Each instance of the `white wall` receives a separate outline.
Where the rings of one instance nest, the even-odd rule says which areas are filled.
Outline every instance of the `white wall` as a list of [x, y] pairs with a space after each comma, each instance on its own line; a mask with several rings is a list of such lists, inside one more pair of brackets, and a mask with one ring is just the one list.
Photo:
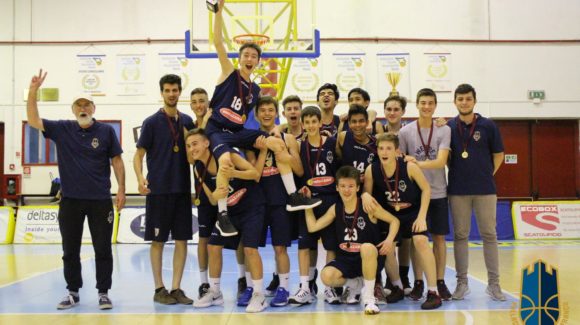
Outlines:
[[[0, 84], [0, 120], [5, 123], [5, 173], [22, 173], [22, 168], [15, 154], [21, 150], [21, 124], [25, 117], [23, 94], [32, 75], [41, 67], [50, 72], [44, 86], [60, 88], [61, 101], [54, 103], [41, 103], [40, 112], [43, 117], [54, 119], [71, 118], [70, 100], [81, 89], [77, 84], [76, 54], [95, 50], [84, 44], [46, 45], [9, 44], [5, 42], [41, 42], [134, 39], [181, 39], [189, 24], [189, 4], [187, 0], [123, 0], [80, 1], [57, 0], [0, 0], [0, 43]], [[397, 42], [372, 42], [366, 41], [340, 42], [328, 40], [323, 43], [321, 60], [324, 81], [332, 82], [335, 74], [331, 56], [335, 50], [347, 48], [361, 49], [368, 54], [367, 87], [373, 98], [373, 106], [382, 116], [382, 98], [377, 98], [377, 83], [375, 54], [389, 46], [411, 53], [412, 93], [422, 88], [421, 74], [424, 68], [420, 59], [421, 54], [434, 49], [447, 51], [453, 54], [453, 85], [468, 81], [477, 88], [479, 102], [477, 110], [486, 116], [498, 118], [580, 118], [580, 41], [573, 43], [482, 43], [401, 41]], [[499, 40], [580, 40], [580, 1], [570, 0], [545, 1], [541, 0], [451, 0], [443, 1], [421, 0], [386, 0], [348, 1], [318, 0], [316, 4], [316, 24], [324, 38], [385, 38]], [[136, 192], [136, 182], [132, 167], [134, 148], [131, 129], [161, 106], [157, 83], [160, 76], [157, 60], [158, 52], [183, 52], [183, 42], [135, 44], [95, 44], [96, 51], [107, 55], [109, 74], [115, 71], [115, 56], [120, 53], [145, 53], [147, 58], [147, 96], [129, 98], [116, 96], [111, 88], [106, 97], [96, 99], [97, 109], [96, 118], [123, 120], [123, 143], [128, 192]], [[192, 60], [193, 72], [190, 83], [212, 91], [219, 71], [217, 60]], [[23, 178], [23, 192], [28, 193], [49, 193], [49, 171], [56, 171], [55, 167], [33, 167], [31, 178]], [[441, 93], [438, 115], [447, 116], [455, 115], [451, 94]], [[532, 104], [527, 98], [528, 89], [542, 89], [546, 91], [546, 101], [539, 105]], [[197, 18], [206, 19], [206, 9], [196, 12]], [[411, 103], [407, 116], [417, 116]], [[300, 8], [311, 8], [304, 0], [300, 0]], [[338, 112], [347, 111], [342, 99]], [[8, 171], [8, 164], [16, 164], [16, 171]], [[185, 101], [180, 110], [189, 111]]]

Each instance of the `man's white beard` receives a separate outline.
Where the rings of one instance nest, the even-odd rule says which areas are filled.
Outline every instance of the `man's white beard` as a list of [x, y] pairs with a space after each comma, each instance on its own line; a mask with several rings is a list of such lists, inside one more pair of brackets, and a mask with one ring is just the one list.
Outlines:
[[91, 124], [92, 122], [92, 115], [88, 115], [84, 117], [78, 116], [77, 118], [77, 122], [78, 122], [80, 126], [87, 126]]

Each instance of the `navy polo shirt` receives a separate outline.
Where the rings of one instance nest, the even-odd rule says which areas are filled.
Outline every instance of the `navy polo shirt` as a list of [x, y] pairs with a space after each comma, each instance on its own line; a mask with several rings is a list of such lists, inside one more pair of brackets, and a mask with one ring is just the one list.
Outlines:
[[62, 196], [66, 198], [101, 200], [110, 199], [111, 180], [110, 182], [111, 169], [110, 158], [121, 155], [123, 151], [112, 127], [94, 120], [92, 125], [85, 129], [81, 128], [76, 120], [60, 120], [56, 121], [43, 119], [44, 133], [45, 137], [55, 142], [57, 149], [58, 167], [61, 180]]
[[[493, 161], [493, 154], [503, 152], [504, 148], [499, 130], [493, 121], [483, 117], [479, 114], [475, 114], [477, 119], [473, 134], [468, 140], [469, 135], [472, 124], [467, 125], [457, 117], [449, 121], [448, 125], [451, 129], [451, 148], [448, 178], [449, 176], [448, 195], [481, 195], [496, 194], [496, 188], [493, 173], [494, 168]], [[464, 159], [461, 155], [463, 151], [464, 141], [467, 141], [468, 158]], [[461, 137], [458, 128], [462, 128], [463, 140]]]
[[[189, 130], [194, 128], [194, 124], [192, 118], [186, 114], [180, 113], [177, 121], [173, 118], [168, 118], [161, 108], [159, 111], [145, 119], [142, 125], [140, 136], [137, 143], [137, 148], [142, 148], [146, 150], [146, 160], [148, 172], [147, 177], [151, 194], [191, 193], [190, 167], [187, 160], [183, 127]], [[174, 132], [178, 133], [177, 144], [179, 149], [178, 153], [173, 151], [174, 141], [172, 130], [169, 124], [171, 122]]]

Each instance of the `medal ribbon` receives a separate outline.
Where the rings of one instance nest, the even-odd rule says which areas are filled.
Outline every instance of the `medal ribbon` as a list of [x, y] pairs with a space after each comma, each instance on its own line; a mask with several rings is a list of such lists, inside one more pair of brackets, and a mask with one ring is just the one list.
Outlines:
[[464, 138], [463, 132], [463, 128], [460, 120], [457, 116], [456, 119], [456, 123], [459, 134], [462, 142], [463, 148], [463, 152], [467, 152], [467, 147], [470, 140], [474, 133], [474, 130], [476, 125], [477, 115], [474, 115], [474, 117], [467, 139]]
[[236, 71], [238, 79], [238, 86], [239, 98], [241, 99], [242, 103], [242, 116], [250, 112], [248, 112], [247, 106], [249, 103], [247, 102], [250, 97], [251, 95], [252, 97], [252, 81], [249, 82], [249, 91], [248, 96], [244, 97], [243, 95], [242, 84], [242, 78], [238, 69]]
[[[399, 201], [398, 182], [399, 184], [399, 165], [397, 161], [395, 161], [396, 165], [395, 170], [395, 182], [394, 187], [395, 199], [395, 203], [398, 203]], [[393, 192], [393, 190], [390, 185], [388, 179], [388, 178], [382, 164], [380, 164], [382, 175], [387, 187], [389, 192]]]
[[354, 213], [353, 222], [352, 220], [351, 226], [349, 226], [346, 220], [346, 209], [343, 205], [342, 218], [342, 219], [347, 228], [347, 230], [349, 238], [349, 242], [347, 243], [347, 247], [350, 247], [350, 242], [352, 242], [352, 238], [354, 233], [354, 229], [356, 222], [358, 218], [359, 211], [359, 207], [358, 196], [356, 199], [356, 207]]
[[[171, 120], [170, 116], [164, 111], [167, 121], [169, 125], [172, 136], [173, 141], [174, 143], [174, 147], [178, 146], [179, 134], [179, 132], [174, 129], [173, 123]], [[180, 124], [178, 119], [178, 130], [181, 130]], [[177, 115], [179, 115], [179, 111], [177, 111]]]
[[427, 143], [426, 145], [422, 136], [419, 124], [419, 121], [416, 122], [417, 127], [417, 131], [422, 145], [425, 151], [426, 160], [428, 160], [430, 159], [429, 155], [430, 151], [430, 146], [432, 138], [434, 126], [432, 125], [434, 124], [432, 120]]
[[209, 168], [209, 163], [210, 163], [213, 156], [210, 154], [206, 162], [205, 163], [205, 167], [201, 175], [202, 176], [198, 178], [198, 181], [199, 185], [196, 184], [195, 188], [196, 194], [195, 200], [200, 200], [201, 191], [203, 186], [203, 181]]
[[320, 140], [320, 144], [317, 148], [316, 160], [315, 161], [314, 166], [313, 168], [311, 163], [310, 156], [310, 144], [308, 140], [308, 138], [306, 138], [306, 145], [307, 151], [306, 153], [308, 165], [310, 172], [311, 178], [313, 178], [316, 176], [315, 173], [316, 166], [318, 163], [322, 149], [322, 142], [323, 140], [321, 136]]

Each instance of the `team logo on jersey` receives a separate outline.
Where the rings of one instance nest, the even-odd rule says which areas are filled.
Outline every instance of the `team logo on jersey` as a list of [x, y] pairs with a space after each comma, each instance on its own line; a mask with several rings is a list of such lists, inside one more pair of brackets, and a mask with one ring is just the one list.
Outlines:
[[229, 108], [226, 108], [224, 107], [219, 109], [220, 114], [230, 121], [234, 123], [242, 125], [243, 123], [242, 117], [234, 112]]
[[240, 201], [247, 191], [247, 189], [246, 188], [242, 188], [229, 196], [227, 199], [227, 205], [230, 206], [235, 206]]
[[99, 140], [97, 138], [93, 138], [92, 142], [91, 143], [92, 146], [95, 150], [99, 145]]
[[316, 187], [326, 186], [334, 183], [334, 177], [330, 176], [323, 176], [321, 177], [314, 177], [307, 181], [308, 185]]
[[271, 167], [264, 167], [262, 172], [262, 176], [265, 177], [271, 176], [279, 174], [279, 172], [278, 168], [274, 166], [269, 166]]
[[481, 137], [480, 131], [475, 131], [473, 137], [473, 138], [475, 141], [479, 141]]
[[328, 151], [327, 154], [326, 159], [330, 165], [331, 164], [332, 164], [334, 157], [333, 159], [333, 155], [332, 151]]
[[265, 167], [271, 167], [273, 164], [273, 156], [272, 151], [268, 150], [265, 162]]
[[403, 192], [405, 192], [407, 188], [407, 186], [404, 180], [401, 180], [400, 179], [399, 184], [398, 188]]
[[361, 243], [351, 242], [344, 242], [339, 244], [339, 248], [344, 251], [353, 253], [357, 253], [360, 252]]
[[407, 202], [402, 202], [398, 201], [400, 202], [388, 202], [389, 205], [395, 209], [398, 205], [399, 209], [404, 209], [408, 208], [412, 206], [413, 205]]
[[366, 225], [364, 218], [361, 216], [359, 216], [357, 220], [357, 226], [360, 230], [364, 230], [364, 229]]
[[374, 153], [370, 153], [367, 159], [367, 163], [369, 164], [373, 164], [372, 163], [374, 159]]

